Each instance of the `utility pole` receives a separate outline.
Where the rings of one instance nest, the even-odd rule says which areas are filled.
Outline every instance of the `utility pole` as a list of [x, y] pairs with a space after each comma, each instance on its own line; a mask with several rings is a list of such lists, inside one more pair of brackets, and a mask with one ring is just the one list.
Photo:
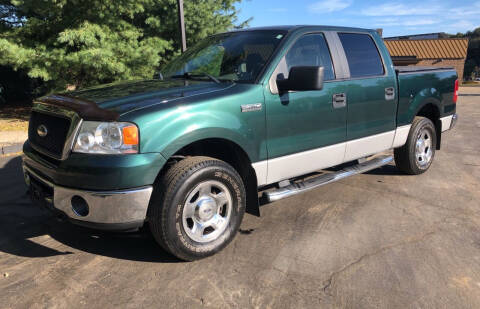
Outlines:
[[178, 6], [178, 17], [179, 25], [181, 36], [181, 47], [182, 53], [186, 51], [187, 47], [186, 44], [186, 35], [185, 30], [184, 15], [183, 4], [183, 0], [177, 0]]

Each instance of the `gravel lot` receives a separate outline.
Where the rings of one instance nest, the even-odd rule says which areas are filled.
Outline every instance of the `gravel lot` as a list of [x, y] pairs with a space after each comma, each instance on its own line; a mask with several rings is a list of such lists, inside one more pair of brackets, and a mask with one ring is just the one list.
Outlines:
[[152, 239], [144, 234], [109, 234], [94, 232], [56, 221], [47, 213], [33, 206], [26, 197], [20, 169], [21, 157], [0, 157], [0, 308], [136, 308], [145, 307], [168, 308], [176, 307], [237, 308], [308, 308], [331, 307], [366, 308], [480, 308], [480, 96], [461, 96], [458, 104], [459, 122], [455, 130], [444, 135], [442, 150], [438, 152], [431, 170], [420, 176], [401, 175], [393, 165], [335, 183], [298, 196], [263, 206], [261, 218], [246, 215], [239, 234], [232, 244], [216, 256], [193, 263], [180, 262], [160, 249]]

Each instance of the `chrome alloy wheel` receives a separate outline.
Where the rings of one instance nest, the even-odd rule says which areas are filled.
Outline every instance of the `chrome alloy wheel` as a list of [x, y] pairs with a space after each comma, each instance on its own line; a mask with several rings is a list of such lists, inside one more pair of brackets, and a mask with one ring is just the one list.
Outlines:
[[432, 143], [432, 137], [430, 133], [427, 129], [421, 129], [418, 134], [415, 149], [416, 163], [422, 168], [427, 167], [431, 160], [433, 156]]
[[198, 184], [191, 192], [188, 196], [184, 205], [182, 217], [183, 228], [187, 235], [193, 240], [197, 242], [204, 243], [212, 241], [218, 238], [226, 229], [230, 220], [233, 205], [233, 201], [231, 193], [225, 185], [218, 181], [210, 180]]

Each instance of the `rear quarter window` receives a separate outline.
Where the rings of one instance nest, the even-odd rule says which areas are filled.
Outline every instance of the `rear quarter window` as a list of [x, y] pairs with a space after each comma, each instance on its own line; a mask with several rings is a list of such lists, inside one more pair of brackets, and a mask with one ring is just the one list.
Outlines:
[[374, 76], [379, 76], [384, 74], [384, 69], [381, 57], [375, 43], [370, 35], [353, 33], [338, 33], [341, 42], [348, 62], [351, 78], [367, 77]]

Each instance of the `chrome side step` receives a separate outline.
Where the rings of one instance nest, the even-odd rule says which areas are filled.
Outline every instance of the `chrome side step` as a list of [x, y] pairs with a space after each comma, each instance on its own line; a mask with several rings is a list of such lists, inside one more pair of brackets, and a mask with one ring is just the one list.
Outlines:
[[269, 202], [273, 202], [288, 197], [311, 190], [316, 188], [348, 177], [366, 172], [388, 164], [393, 161], [393, 156], [382, 156], [374, 158], [362, 163], [352, 166], [346, 168], [337, 172], [325, 174], [300, 182], [294, 183], [291, 184], [273, 191], [268, 191], [263, 193], [264, 198]]

